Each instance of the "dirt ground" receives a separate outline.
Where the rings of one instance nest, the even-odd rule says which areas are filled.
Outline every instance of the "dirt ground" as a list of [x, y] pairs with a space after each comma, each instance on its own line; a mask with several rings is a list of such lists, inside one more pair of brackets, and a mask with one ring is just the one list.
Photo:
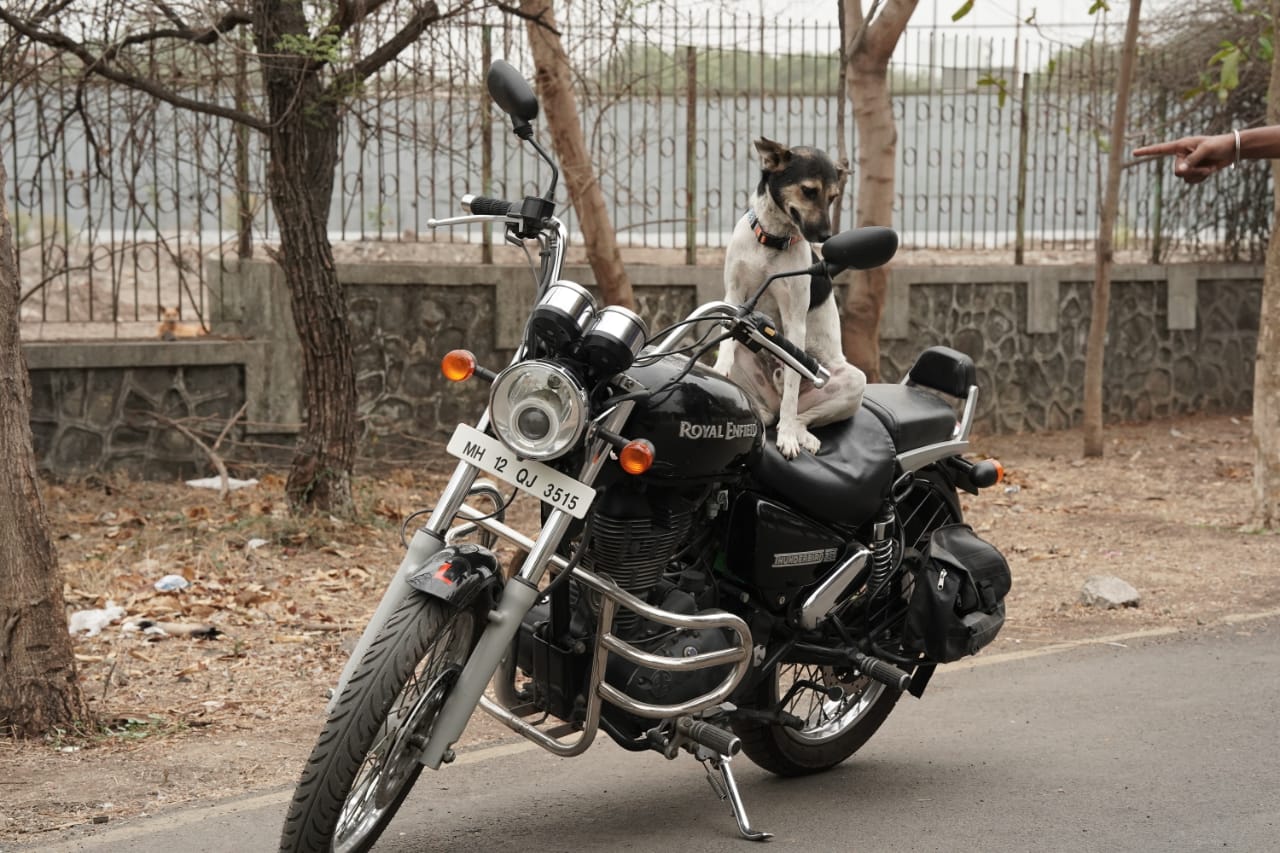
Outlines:
[[[217, 492], [170, 484], [101, 480], [46, 487], [71, 612], [117, 604], [126, 610], [125, 622], [143, 619], [213, 626], [215, 638], [161, 637], [114, 624], [75, 643], [82, 682], [102, 728], [37, 743], [0, 742], [0, 841], [37, 842], [42, 834], [89, 822], [99, 823], [288, 784], [295, 780], [320, 725], [327, 692], [400, 556], [400, 520], [432, 502], [440, 476], [441, 447], [434, 472], [399, 470], [361, 475], [357, 489], [360, 517], [354, 522], [291, 519], [286, 513], [281, 473], [260, 474], [260, 482], [221, 499]], [[1206, 416], [1108, 428], [1105, 458], [1083, 461], [1079, 432], [975, 437], [974, 450], [1002, 459], [1007, 482], [965, 502], [968, 521], [1009, 556], [1015, 577], [1005, 629], [984, 655], [1153, 628], [1195, 629], [1233, 615], [1280, 609], [1280, 537], [1245, 530], [1251, 501], [1250, 423], [1246, 417]], [[1106, 610], [1081, 605], [1080, 590], [1087, 577], [1117, 575], [1140, 591], [1140, 607]], [[514, 735], [486, 718], [476, 718], [465, 736], [471, 745]], [[189, 589], [157, 592], [153, 583], [169, 573], [188, 579]]]

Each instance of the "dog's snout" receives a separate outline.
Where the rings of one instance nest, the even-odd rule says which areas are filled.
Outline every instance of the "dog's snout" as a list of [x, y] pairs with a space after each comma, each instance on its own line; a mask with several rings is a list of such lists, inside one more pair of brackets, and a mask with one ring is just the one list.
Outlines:
[[822, 243], [831, 237], [831, 227], [829, 217], [824, 213], [802, 222], [802, 231], [806, 240], [815, 243]]

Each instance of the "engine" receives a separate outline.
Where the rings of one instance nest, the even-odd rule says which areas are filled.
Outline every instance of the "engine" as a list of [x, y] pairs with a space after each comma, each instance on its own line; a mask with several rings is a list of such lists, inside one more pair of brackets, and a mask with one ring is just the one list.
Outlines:
[[[692, 525], [693, 505], [688, 501], [663, 491], [653, 494], [644, 490], [615, 487], [603, 493], [592, 524], [592, 532], [582, 560], [584, 568], [609, 577], [627, 592], [645, 600], [673, 566], [673, 559], [688, 537]], [[615, 617], [614, 634], [630, 640], [640, 628], [640, 617], [630, 610], [620, 609]], [[592, 594], [590, 603], [593, 615], [599, 613], [599, 596]]]
[[[689, 495], [632, 481], [612, 484], [598, 496], [581, 565], [596, 574], [608, 576], [624, 590], [655, 607], [688, 615], [716, 606], [716, 590], [712, 580], [713, 538], [702, 516], [703, 492]], [[600, 596], [573, 583], [568, 590], [569, 619], [555, 617], [551, 604], [538, 605], [526, 617], [519, 645], [519, 668], [533, 677], [541, 706], [562, 719], [572, 719], [581, 709], [581, 696], [570, 685], [584, 688], [600, 611]], [[637, 665], [611, 654], [605, 678], [612, 685], [643, 703], [673, 705], [710, 690], [726, 676], [727, 666], [675, 674]], [[730, 640], [722, 630], [687, 631], [647, 620], [630, 609], [617, 608], [611, 633], [646, 652], [666, 657], [683, 657], [727, 648]], [[653, 724], [606, 705], [605, 713], [615, 730], [632, 738]]]

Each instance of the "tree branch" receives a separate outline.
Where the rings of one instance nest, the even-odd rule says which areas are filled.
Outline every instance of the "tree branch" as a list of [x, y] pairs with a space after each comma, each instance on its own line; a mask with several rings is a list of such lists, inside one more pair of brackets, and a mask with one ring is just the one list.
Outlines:
[[431, 0], [419, 9], [404, 27], [388, 40], [355, 64], [350, 71], [339, 76], [330, 87], [330, 93], [341, 84], [362, 81], [375, 74], [421, 36], [427, 27], [443, 18], [435, 1]]
[[494, 7], [511, 16], [534, 24], [541, 27], [558, 36], [562, 35], [559, 30], [554, 27], [547, 24], [545, 20], [545, 15], [541, 12], [534, 14], [527, 13], [517, 6], [513, 6], [502, 2], [493, 2]]
[[171, 90], [154, 80], [125, 71], [110, 64], [112, 57], [106, 54], [98, 57], [84, 45], [59, 32], [39, 29], [12, 15], [0, 5], [0, 20], [29, 39], [74, 56], [84, 64], [86, 74], [94, 74], [144, 93], [179, 108], [223, 118], [263, 131], [269, 130], [269, 124], [258, 117], [244, 111], [187, 97]]
[[388, 2], [387, 0], [345, 0], [337, 5], [338, 6], [326, 29], [330, 29], [338, 36], [344, 35], [354, 26], [367, 18]]
[[870, 21], [864, 36], [867, 48], [874, 56], [883, 56], [886, 61], [896, 45], [898, 40], [915, 10], [919, 0], [888, 0], [878, 17]]
[[103, 54], [103, 58], [112, 60], [127, 47], [168, 39], [179, 40], [194, 44], [205, 45], [214, 43], [227, 33], [240, 26], [246, 26], [252, 23], [252, 17], [245, 13], [232, 11], [206, 30], [194, 30], [184, 26], [174, 28], [153, 30], [128, 36], [122, 40], [111, 45]]

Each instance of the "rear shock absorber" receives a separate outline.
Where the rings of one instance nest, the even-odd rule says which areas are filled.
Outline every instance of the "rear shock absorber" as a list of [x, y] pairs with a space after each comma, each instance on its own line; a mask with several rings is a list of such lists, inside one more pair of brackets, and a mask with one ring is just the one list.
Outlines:
[[885, 507], [873, 524], [871, 546], [870, 544], [872, 569], [868, 582], [868, 586], [873, 600], [884, 595], [886, 584], [893, 570], [893, 529], [896, 522], [896, 513], [891, 505]]

